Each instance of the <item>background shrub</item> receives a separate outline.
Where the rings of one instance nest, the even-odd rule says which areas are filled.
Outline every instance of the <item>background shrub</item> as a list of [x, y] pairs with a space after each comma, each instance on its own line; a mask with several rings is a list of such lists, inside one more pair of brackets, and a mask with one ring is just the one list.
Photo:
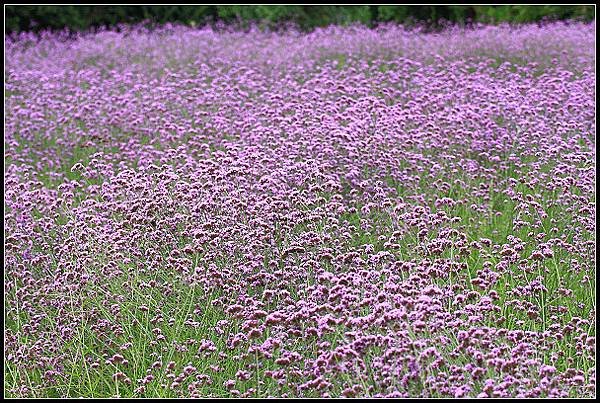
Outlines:
[[133, 23], [147, 20], [158, 23], [175, 22], [201, 25], [218, 21], [244, 23], [257, 22], [264, 26], [273, 26], [290, 21], [305, 30], [332, 24], [345, 24], [357, 22], [372, 26], [380, 22], [392, 21], [407, 24], [424, 21], [432, 26], [438, 26], [443, 20], [461, 24], [476, 21], [489, 23], [510, 22], [519, 23], [537, 21], [545, 19], [583, 19], [589, 21], [595, 18], [594, 5], [561, 6], [557, 5], [537, 5], [533, 6], [513, 5], [456, 6], [452, 5], [422, 6], [369, 6], [365, 5], [353, 6], [260, 5], [250, 6], [241, 5], [157, 6], [89, 6], [85, 5], [53, 6], [21, 6], [11, 5], [5, 7], [5, 32], [11, 32], [27, 30], [38, 31], [44, 29], [62, 29], [67, 28], [77, 31], [103, 26], [113, 26], [120, 23]]

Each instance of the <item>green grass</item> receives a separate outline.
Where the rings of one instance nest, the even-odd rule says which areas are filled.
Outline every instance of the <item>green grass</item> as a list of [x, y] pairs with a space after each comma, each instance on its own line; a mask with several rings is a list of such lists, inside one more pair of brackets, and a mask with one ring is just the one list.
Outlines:
[[[206, 304], [201, 307], [203, 314], [195, 319], [201, 324], [197, 329], [184, 325], [198, 301], [210, 301], [215, 295], [204, 295], [201, 289], [181, 282], [177, 275], [168, 271], [143, 273], [131, 266], [122, 266], [123, 274], [103, 284], [90, 284], [74, 295], [71, 310], [83, 312], [94, 309], [104, 317], [112, 317], [108, 309], [114, 302], [122, 308], [117, 323], [124, 324], [123, 334], [108, 334], [102, 339], [91, 330], [88, 323], [79, 323], [72, 339], [60, 347], [67, 357], [64, 377], [53, 386], [41, 387], [44, 369], [32, 367], [17, 367], [7, 362], [5, 389], [9, 390], [26, 378], [33, 397], [93, 397], [110, 396], [133, 397], [177, 397], [179, 393], [159, 385], [166, 382], [164, 370], [153, 371], [157, 379], [143, 394], [135, 394], [136, 380], [142, 378], [156, 356], [161, 356], [164, 362], [175, 361], [179, 370], [189, 362], [194, 362], [200, 371], [212, 365], [221, 365], [225, 371], [214, 374], [212, 386], [204, 385], [199, 392], [204, 396], [229, 396], [229, 392], [222, 386], [225, 380], [234, 378], [242, 363], [231, 358], [224, 360], [214, 356], [198, 360], [193, 351], [179, 352], [167, 344], [149, 345], [154, 327], [147, 313], [143, 313], [136, 309], [145, 304], [154, 312], [161, 312], [164, 317], [174, 319], [173, 325], [159, 327], [169, 342], [185, 343], [188, 339], [211, 339], [221, 349], [220, 337], [216, 337], [213, 328], [219, 320], [232, 319], [219, 309]], [[554, 258], [541, 261], [537, 269], [530, 273], [523, 272], [516, 266], [510, 266], [493, 287], [500, 296], [494, 304], [502, 308], [505, 328], [543, 331], [547, 329], [550, 308], [565, 305], [570, 309], [560, 318], [564, 323], [574, 316], [587, 317], [595, 307], [594, 286], [580, 283], [584, 273], [571, 273], [559, 264], [560, 259], [579, 259], [565, 251], [556, 251]], [[465, 198], [478, 205], [485, 201], [489, 208], [486, 214], [473, 210], [466, 204], [441, 208], [451, 217], [460, 217], [461, 221], [450, 226], [465, 234], [469, 241], [486, 237], [500, 244], [511, 233], [533, 244], [533, 237], [528, 237], [525, 229], [512, 232], [516, 204], [500, 192], [477, 197], [459, 186], [454, 186], [447, 190], [437, 192], [439, 197]], [[379, 234], [391, 234], [397, 224], [387, 211], [375, 210], [364, 216], [359, 210], [355, 213], [344, 213], [339, 216], [339, 222], [354, 234], [347, 246], [349, 250], [361, 250], [362, 245], [373, 244], [378, 251], [384, 248], [377, 238]], [[469, 284], [486, 259], [493, 265], [498, 264], [497, 257], [485, 258], [490, 248], [485, 248], [480, 252], [472, 252], [465, 256], [458, 256], [455, 250], [445, 250], [442, 255], [434, 258], [466, 263], [467, 269], [433, 281], [439, 286], [446, 287], [454, 283]], [[539, 309], [540, 317], [531, 320], [524, 312], [517, 311], [506, 304], [511, 298], [509, 291], [541, 275], [548, 291], [527, 298]], [[420, 241], [412, 229], [398, 241], [401, 249], [392, 252], [401, 260], [417, 260], [424, 258], [415, 248]], [[134, 344], [122, 354], [131, 362], [127, 367], [101, 365], [100, 369], [89, 368], [92, 361], [103, 362], [102, 353], [112, 355], [128, 340]], [[534, 232], [533, 236], [542, 231], [548, 232], [549, 219], [557, 219], [558, 232], [568, 231], [573, 219], [559, 205], [551, 209], [543, 227]], [[575, 358], [578, 367], [587, 371], [589, 363], [575, 356], [575, 352], [567, 348], [572, 339], [566, 337], [542, 358], [546, 362], [553, 351], [563, 350], [566, 354], [559, 362], [559, 369], [567, 369], [566, 358]], [[542, 205], [557, 197], [543, 188], [532, 189], [519, 185], [518, 190], [524, 194], [540, 194]], [[582, 311], [572, 304], [574, 298], [557, 296], [558, 285], [575, 290], [575, 299], [586, 306]], [[138, 284], [153, 280], [170, 287], [171, 293], [166, 294], [159, 288], [141, 291]], [[7, 329], [15, 334], [20, 334], [20, 326], [25, 320], [9, 316], [5, 318]], [[113, 370], [122, 370], [132, 381], [131, 385], [110, 382]], [[424, 178], [413, 191], [434, 196], [431, 181]], [[260, 386], [259, 395], [264, 396], [281, 392], [271, 380]], [[376, 224], [377, 232], [372, 234], [360, 229], [364, 220]], [[388, 178], [388, 184], [393, 185], [400, 194], [407, 195], [412, 192]], [[335, 346], [343, 336], [341, 332], [323, 338]], [[310, 340], [297, 346], [298, 351], [310, 351]], [[123, 301], [107, 300], [102, 295], [117, 295], [125, 297]], [[57, 313], [47, 312], [47, 326], [52, 327], [52, 319]], [[528, 245], [522, 253], [523, 258], [529, 256], [534, 246]], [[263, 366], [273, 365], [274, 357], [270, 363], [266, 359]], [[85, 158], [76, 153], [73, 161]], [[471, 181], [470, 186], [477, 188], [479, 183]], [[7, 295], [7, 301], [13, 301], [15, 296]], [[69, 179], [80, 179], [75, 172]], [[429, 233], [428, 240], [432, 239], [436, 233]], [[593, 239], [593, 234], [587, 234], [588, 239]], [[596, 273], [587, 273], [594, 279]], [[430, 211], [435, 212], [433, 204]]]

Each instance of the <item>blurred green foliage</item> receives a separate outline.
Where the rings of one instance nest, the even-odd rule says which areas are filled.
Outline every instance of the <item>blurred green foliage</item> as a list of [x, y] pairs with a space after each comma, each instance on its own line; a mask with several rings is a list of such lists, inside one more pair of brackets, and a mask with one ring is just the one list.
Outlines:
[[84, 30], [92, 27], [113, 26], [122, 23], [132, 23], [148, 20], [156, 23], [177, 22], [194, 25], [201, 25], [218, 21], [239, 23], [243, 25], [254, 21], [264, 26], [274, 26], [288, 22], [296, 23], [299, 28], [306, 30], [331, 24], [346, 24], [357, 22], [372, 26], [378, 22], [393, 21], [406, 24], [424, 22], [434, 26], [439, 26], [441, 21], [460, 23], [475, 21], [490, 23], [509, 22], [519, 23], [537, 21], [544, 19], [582, 19], [591, 22], [595, 17], [595, 9], [593, 5], [526, 5], [468, 5], [464, 6], [446, 5], [406, 6], [369, 5], [317, 6], [295, 5], [210, 5], [142, 6], [74, 5], [64, 6], [6, 5], [5, 10], [5, 32], [11, 32], [28, 30], [37, 31], [44, 29], [59, 29]]

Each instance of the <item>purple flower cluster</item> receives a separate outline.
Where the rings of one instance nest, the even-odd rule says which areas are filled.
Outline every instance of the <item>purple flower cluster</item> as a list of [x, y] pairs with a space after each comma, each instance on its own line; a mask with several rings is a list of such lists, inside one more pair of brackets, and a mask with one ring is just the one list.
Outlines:
[[519, 26], [486, 26], [429, 33], [388, 24], [373, 30], [358, 26], [321, 28], [311, 33], [197, 29], [169, 25], [150, 31], [138, 26], [70, 36], [62, 33], [22, 34], [5, 39], [5, 391], [12, 396], [78, 396], [85, 395], [209, 397], [583, 397], [595, 395], [595, 26], [572, 22]]

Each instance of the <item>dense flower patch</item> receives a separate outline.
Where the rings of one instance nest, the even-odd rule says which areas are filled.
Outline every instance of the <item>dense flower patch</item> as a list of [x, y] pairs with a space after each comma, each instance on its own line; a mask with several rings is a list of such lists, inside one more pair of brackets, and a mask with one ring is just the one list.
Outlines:
[[388, 25], [375, 30], [358, 27], [320, 29], [310, 34], [218, 31], [169, 26], [150, 32], [135, 27], [71, 37], [59, 33], [5, 39], [5, 393], [10, 396], [339, 397], [547, 397], [595, 395], [595, 117], [594, 25], [560, 23], [541, 26], [494, 27], [426, 33]]

